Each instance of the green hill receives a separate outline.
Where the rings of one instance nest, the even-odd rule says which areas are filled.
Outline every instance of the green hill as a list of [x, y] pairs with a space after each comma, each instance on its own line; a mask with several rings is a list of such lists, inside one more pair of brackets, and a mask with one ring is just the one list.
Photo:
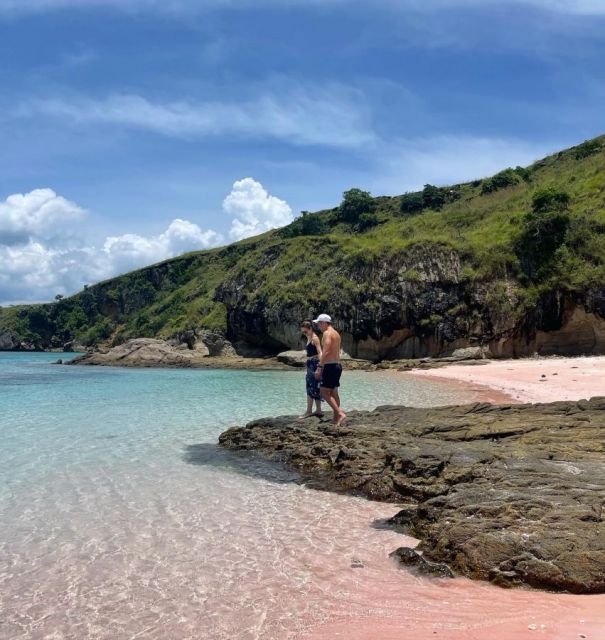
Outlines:
[[490, 351], [493, 356], [541, 353], [605, 352], [605, 140], [603, 136], [551, 156], [525, 168], [508, 168], [492, 177], [447, 187], [426, 186], [422, 192], [373, 199], [360, 190], [351, 190], [338, 208], [303, 215], [288, 226], [226, 247], [188, 254], [87, 287], [76, 295], [52, 303], [0, 309], [0, 349], [60, 348], [74, 340], [87, 346], [117, 344], [131, 337], [162, 337], [188, 341], [195, 330], [208, 330], [225, 335], [244, 353], [253, 348], [273, 352], [299, 344], [299, 321], [323, 310], [331, 313], [344, 333], [344, 346], [352, 355], [374, 359], [432, 355], [474, 345]]

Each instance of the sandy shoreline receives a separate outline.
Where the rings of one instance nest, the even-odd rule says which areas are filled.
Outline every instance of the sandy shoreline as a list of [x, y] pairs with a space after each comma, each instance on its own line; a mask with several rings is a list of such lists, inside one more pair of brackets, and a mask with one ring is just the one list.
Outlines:
[[[477, 589], [485, 589], [484, 622], [454, 620], [452, 615], [449, 619], [420, 622], [394, 611], [389, 617], [371, 616], [365, 620], [333, 620], [314, 629], [306, 638], [317, 640], [344, 638], [351, 640], [398, 640], [409, 635], [420, 640], [437, 637], [453, 640], [483, 640], [488, 636], [494, 640], [517, 640], [535, 635], [553, 640], [576, 637], [605, 640], [605, 621], [602, 595], [588, 596], [542, 593], [516, 589], [505, 593], [498, 588], [457, 579], [453, 582], [463, 591], [469, 592], [459, 600], [469, 605], [469, 612], [478, 606], [470, 594]], [[455, 383], [475, 392], [478, 400], [497, 404], [510, 403], [537, 403], [564, 400], [576, 400], [605, 395], [605, 356], [564, 358], [554, 357], [519, 360], [490, 361], [480, 366], [453, 364], [438, 368], [398, 372], [392, 371], [393, 375], [429, 378], [450, 384]], [[549, 613], [543, 617], [537, 613], [542, 608]]]
[[493, 402], [511, 401], [525, 403], [552, 402], [560, 400], [576, 400], [605, 395], [605, 356], [564, 358], [553, 357], [519, 360], [490, 361], [482, 366], [468, 366], [457, 364], [448, 365], [438, 369], [416, 370], [400, 374], [449, 381], [455, 381], [480, 387], [485, 390], [488, 398], [490, 393], [494, 394]]

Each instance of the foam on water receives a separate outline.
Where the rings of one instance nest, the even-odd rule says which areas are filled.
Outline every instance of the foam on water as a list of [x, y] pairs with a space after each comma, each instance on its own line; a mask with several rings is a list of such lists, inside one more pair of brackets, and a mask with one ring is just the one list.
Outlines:
[[[261, 416], [296, 412], [304, 405], [304, 381], [301, 372], [123, 369], [64, 367], [49, 364], [56, 354], [0, 354], [0, 637], [5, 638], [112, 638], [197, 639], [396, 638], [405, 630], [414, 630], [414, 637], [473, 637], [477, 629], [548, 624], [540, 633], [558, 633], [564, 623], [585, 630], [593, 621], [582, 607], [590, 600], [522, 592], [506, 592], [460, 579], [448, 582], [420, 579], [396, 568], [387, 553], [406, 541], [401, 535], [371, 528], [373, 519], [392, 515], [396, 507], [314, 491], [292, 482], [292, 475], [261, 462], [220, 450], [214, 443], [223, 429]], [[363, 408], [394, 402], [417, 405], [444, 404], [471, 399], [470, 393], [444, 384], [407, 379], [405, 383], [392, 376], [346, 372], [343, 398], [345, 406]], [[381, 635], [374, 635], [378, 617], [384, 625]]]

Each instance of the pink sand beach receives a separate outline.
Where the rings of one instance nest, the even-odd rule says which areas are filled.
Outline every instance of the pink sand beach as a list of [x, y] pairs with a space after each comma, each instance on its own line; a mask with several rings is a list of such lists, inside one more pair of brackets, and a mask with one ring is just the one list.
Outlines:
[[[427, 640], [431, 638], [453, 640], [521, 640], [536, 638], [552, 640], [569, 640], [576, 639], [605, 640], [605, 595], [583, 596], [547, 593], [523, 589], [506, 590], [491, 585], [458, 578], [448, 581], [415, 578], [403, 571], [399, 577], [384, 571], [381, 590], [369, 582], [358, 587], [357, 597], [375, 608], [366, 618], [342, 615], [340, 621], [336, 615], [328, 622], [313, 629], [305, 638], [315, 640], [335, 640], [339, 638], [350, 640]], [[575, 358], [548, 358], [507, 361], [491, 361], [481, 366], [453, 365], [438, 369], [401, 373], [402, 376], [418, 376], [471, 385], [481, 399], [493, 402], [544, 402], [582, 399], [605, 394], [605, 357], [579, 357]]]
[[483, 365], [473, 366], [456, 364], [438, 369], [418, 370], [410, 374], [403, 374], [447, 380], [453, 380], [493, 390], [505, 394], [516, 402], [550, 402], [560, 400], [575, 400], [605, 395], [605, 356], [571, 358], [551, 357], [519, 360], [488, 361]]

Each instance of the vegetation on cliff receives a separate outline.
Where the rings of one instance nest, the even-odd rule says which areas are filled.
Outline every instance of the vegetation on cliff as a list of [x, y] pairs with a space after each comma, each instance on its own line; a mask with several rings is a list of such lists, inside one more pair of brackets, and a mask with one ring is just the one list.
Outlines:
[[402, 355], [421, 355], [432, 350], [431, 344], [484, 343], [503, 335], [552, 329], [562, 322], [560, 308], [572, 299], [600, 317], [605, 316], [605, 135], [546, 158], [526, 168], [507, 168], [494, 176], [464, 184], [442, 187], [427, 184], [421, 192], [392, 197], [373, 197], [359, 189], [349, 190], [339, 207], [314, 213], [305, 212], [287, 227], [222, 248], [188, 254], [90, 286], [78, 294], [46, 304], [0, 309], [0, 348], [57, 348], [74, 341], [88, 346], [122, 342], [129, 337], [171, 337], [199, 327], [223, 332], [233, 339], [275, 350], [291, 344], [298, 319], [328, 308], [343, 322], [349, 349], [372, 356], [375, 342], [387, 344], [383, 356], [403, 340], [415, 340]]

